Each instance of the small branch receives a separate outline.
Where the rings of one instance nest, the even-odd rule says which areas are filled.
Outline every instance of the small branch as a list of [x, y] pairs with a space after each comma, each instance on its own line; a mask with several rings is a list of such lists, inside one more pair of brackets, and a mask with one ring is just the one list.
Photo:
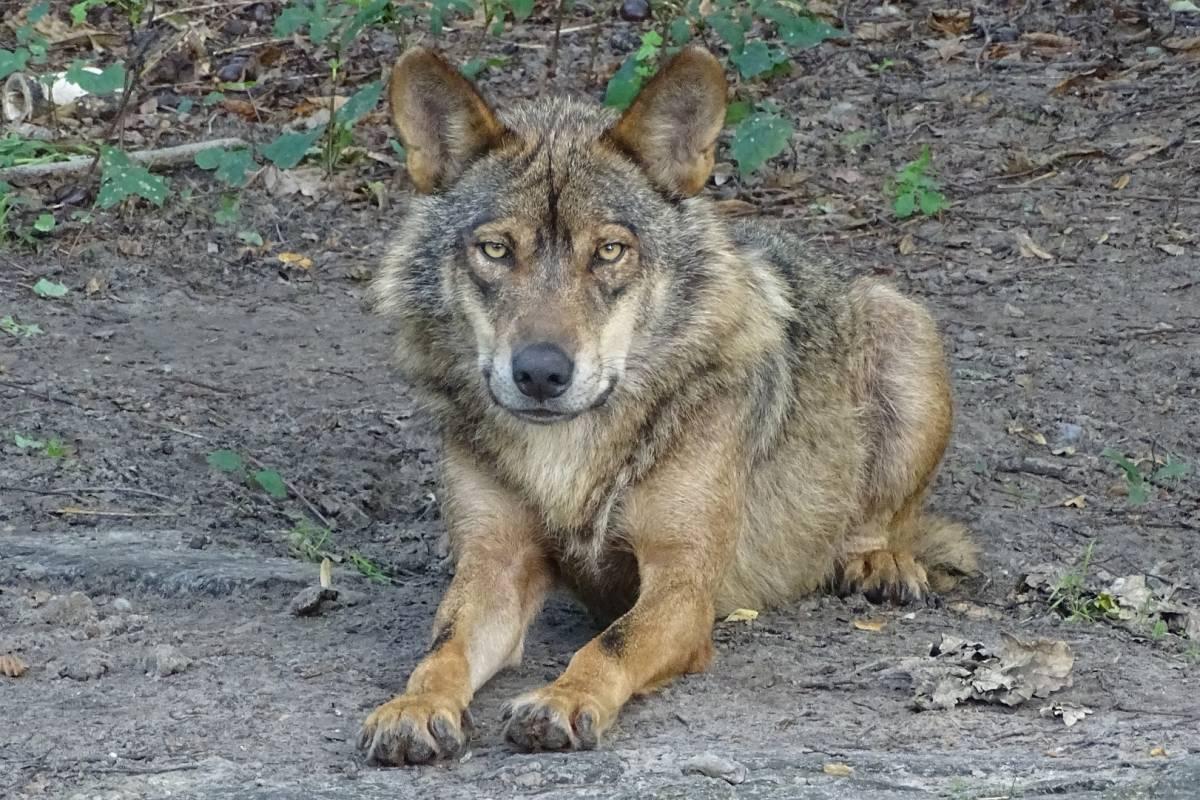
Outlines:
[[544, 88], [548, 88], [549, 83], [556, 77], [559, 55], [559, 50], [564, 12], [565, 0], [557, 0], [555, 19], [555, 27], [552, 47], [545, 76]]
[[73, 496], [79, 494], [116, 493], [143, 496], [175, 504], [182, 502], [176, 498], [147, 490], [130, 487], [103, 487], [71, 487], [56, 489], [42, 489], [31, 487], [8, 485], [0, 485], [0, 491], [19, 492], [50, 496], [57, 495]]
[[[222, 138], [203, 142], [198, 142], [133, 152], [127, 154], [131, 161], [150, 167], [176, 165], [191, 162], [197, 153], [214, 148], [247, 147], [248, 143], [239, 138]], [[78, 156], [63, 161], [40, 164], [27, 164], [0, 169], [0, 180], [36, 179], [52, 176], [85, 172], [89, 170], [94, 160], [94, 156]]]

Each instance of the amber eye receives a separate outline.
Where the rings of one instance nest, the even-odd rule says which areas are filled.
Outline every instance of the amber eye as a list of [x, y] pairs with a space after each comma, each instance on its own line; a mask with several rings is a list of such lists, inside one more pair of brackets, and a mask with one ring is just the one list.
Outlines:
[[598, 247], [596, 251], [596, 256], [600, 261], [611, 263], [617, 261], [624, 253], [626, 248], [623, 244], [615, 242], [609, 242]]
[[510, 251], [508, 246], [499, 242], [488, 241], [480, 244], [479, 248], [487, 258], [494, 260], [500, 260], [505, 258], [509, 255]]

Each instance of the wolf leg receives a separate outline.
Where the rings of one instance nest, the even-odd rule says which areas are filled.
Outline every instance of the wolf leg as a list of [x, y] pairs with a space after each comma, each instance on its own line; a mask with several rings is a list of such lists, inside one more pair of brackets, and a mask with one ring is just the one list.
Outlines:
[[932, 579], [938, 589], [946, 588], [948, 574], [973, 568], [973, 552], [962, 527], [923, 515], [925, 498], [948, 443], [952, 422], [952, 401], [944, 355], [933, 319], [922, 306], [874, 280], [859, 280], [850, 291], [866, 333], [858, 376], [863, 388], [864, 420], [868, 445], [864, 511], [861, 527], [848, 541], [842, 562], [841, 581], [843, 591], [861, 591], [874, 602], [909, 603], [928, 593]]
[[429, 762], [462, 754], [470, 734], [468, 706], [473, 694], [503, 666], [515, 664], [520, 658], [526, 629], [539, 608], [552, 580], [551, 569], [535, 538], [535, 520], [507, 493], [448, 447], [447, 464], [447, 520], [458, 556], [456, 574], [436, 614], [434, 644], [429, 654], [413, 669], [405, 693], [383, 704], [365, 719], [358, 744], [372, 763], [398, 765]]
[[683, 673], [701, 671], [711, 662], [715, 590], [734, 550], [743, 477], [735, 459], [736, 432], [707, 425], [701, 432], [707, 441], [680, 443], [669, 461], [659, 463], [651, 479], [631, 490], [622, 508], [622, 526], [637, 562], [639, 592], [635, 606], [575, 654], [564, 672], [554, 683], [514, 699], [507, 708], [505, 736], [522, 750], [552, 750], [594, 747], [630, 696], [649, 692]]

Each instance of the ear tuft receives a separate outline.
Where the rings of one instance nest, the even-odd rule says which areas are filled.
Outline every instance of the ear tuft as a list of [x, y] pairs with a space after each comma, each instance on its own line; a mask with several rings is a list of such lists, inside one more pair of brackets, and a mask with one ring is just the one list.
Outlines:
[[654, 183], [669, 193], [689, 197], [699, 192], [710, 175], [714, 164], [716, 140], [723, 126], [726, 108], [727, 83], [721, 65], [713, 55], [699, 46], [690, 46], [675, 55], [642, 90], [634, 102], [609, 133], [609, 139], [639, 162]]
[[393, 68], [389, 86], [389, 97], [394, 126], [407, 152], [407, 165], [410, 176], [418, 191], [428, 193], [439, 190], [459, 176], [468, 162], [497, 144], [506, 131], [472, 84], [437, 54], [425, 48], [411, 48], [401, 55]]

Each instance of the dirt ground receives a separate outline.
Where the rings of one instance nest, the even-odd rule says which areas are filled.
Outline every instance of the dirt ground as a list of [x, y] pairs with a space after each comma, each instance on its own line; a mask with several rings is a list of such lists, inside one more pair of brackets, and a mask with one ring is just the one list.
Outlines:
[[[64, 232], [38, 252], [14, 248], [0, 254], [0, 316], [13, 312], [46, 332], [31, 339], [0, 335], [0, 654], [17, 654], [31, 669], [19, 679], [0, 676], [0, 795], [7, 797], [352, 797], [1192, 798], [1200, 781], [1200, 649], [1193, 640], [1144, 625], [1071, 620], [1017, 587], [1035, 565], [1077, 570], [1091, 545], [1086, 582], [1139, 574], [1175, 586], [1178, 604], [1200, 605], [1200, 483], [1193, 477], [1151, 488], [1148, 503], [1133, 505], [1106, 447], [1131, 457], [1200, 463], [1200, 64], [1162, 41], [1200, 35], [1200, 15], [1141, 4], [977, 3], [974, 32], [954, 51], [933, 48], [923, 1], [881, 18], [872, 5], [847, 3], [849, 28], [899, 20], [912, 23], [892, 39], [862, 36], [805, 52], [775, 97], [798, 123], [792, 152], [763, 177], [708, 189], [790, 219], [818, 256], [884, 275], [930, 304], [942, 324], [958, 392], [958, 424], [933, 503], [969, 524], [983, 549], [983, 576], [931, 608], [876, 609], [860, 598], [817, 597], [717, 628], [714, 668], [630, 705], [599, 751], [516, 755], [499, 738], [499, 704], [555, 676], [593, 630], [568, 598], [552, 602], [531, 633], [526, 659], [480, 692], [472, 753], [461, 763], [403, 771], [367, 768], [353, 748], [358, 725], [369, 709], [399, 690], [422, 649], [447, 574], [435, 493], [436, 440], [388, 363], [387, 329], [362, 308], [363, 272], [372, 269], [408, 185], [402, 172], [370, 166], [313, 199], [246, 189], [242, 212], [276, 249], [242, 252], [232, 230], [211, 224], [215, 192], [199, 170], [175, 170], [172, 179], [197, 191], [159, 211], [100, 215], [89, 228]], [[1074, 653], [1073, 685], [1052, 697], [1094, 712], [1073, 726], [1039, 714], [1041, 699], [1014, 708], [978, 703], [918, 713], [887, 669], [948, 634], [997, 645], [1003, 632], [1066, 641]], [[936, 219], [898, 222], [889, 214], [883, 183], [927, 144], [951, 208]], [[482, 85], [502, 101], [540, 91], [546, 25], [485, 43], [513, 60]], [[290, 496], [278, 501], [207, 464], [218, 448], [233, 449], [283, 474]], [[290, 615], [289, 600], [318, 576], [304, 546], [342, 558], [333, 578], [342, 595], [311, 618]], [[591, 36], [567, 33], [558, 89], [601, 95], [586, 73]], [[742, 784], [683, 772], [685, 761], [704, 752], [745, 765]], [[600, 59], [614, 65], [637, 42], [630, 25], [605, 19]], [[42, 276], [72, 288], [64, 300], [38, 300], [28, 288]], [[383, 180], [391, 201], [382, 210], [355, 189], [367, 179]], [[15, 435], [65, 443], [64, 457], [17, 445]], [[269, 135], [217, 116], [212, 134]], [[301, 252], [315, 262], [308, 271], [283, 267], [277, 252]], [[1037, 31], [1073, 38], [1068, 50], [1035, 47]], [[466, 54], [476, 41], [471, 30], [449, 37], [451, 54]], [[381, 120], [359, 134], [379, 144], [389, 135]], [[321, 517], [335, 529], [327, 541], [313, 540]], [[862, 619], [886, 622], [881, 630], [859, 630]]]

